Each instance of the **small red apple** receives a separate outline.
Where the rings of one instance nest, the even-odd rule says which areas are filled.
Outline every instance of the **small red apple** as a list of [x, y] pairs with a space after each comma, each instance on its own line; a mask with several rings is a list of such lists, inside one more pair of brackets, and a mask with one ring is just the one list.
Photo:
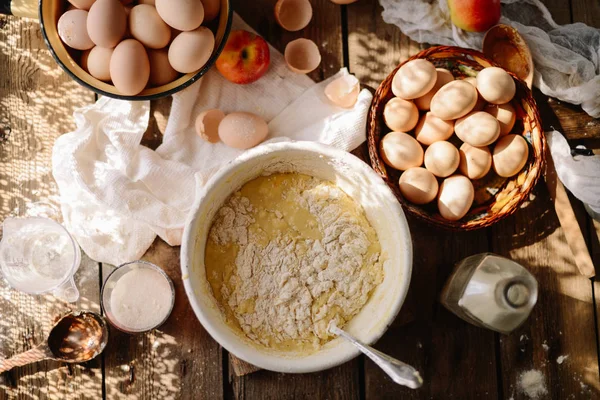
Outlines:
[[228, 80], [237, 84], [246, 84], [254, 82], [264, 75], [268, 69], [270, 62], [270, 53], [268, 44], [263, 38], [253, 33], [242, 30], [237, 30], [231, 32], [224, 49], [216, 62], [216, 66], [219, 72]]
[[498, 23], [501, 16], [501, 4], [500, 0], [448, 0], [448, 4], [450, 11], [452, 23], [463, 30], [474, 32], [483, 32], [487, 30]]

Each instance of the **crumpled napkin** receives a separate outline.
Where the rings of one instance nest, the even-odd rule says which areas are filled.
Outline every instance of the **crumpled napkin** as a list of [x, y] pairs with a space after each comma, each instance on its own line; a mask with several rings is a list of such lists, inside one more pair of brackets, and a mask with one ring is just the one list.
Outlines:
[[[202, 111], [211, 108], [219, 108], [225, 112], [246, 111], [262, 116], [269, 124], [269, 141], [287, 139], [316, 141], [349, 151], [354, 149], [366, 140], [366, 115], [373, 96], [366, 90], [361, 91], [354, 108], [346, 109], [335, 106], [324, 96], [324, 88], [332, 80], [349, 72], [344, 69], [329, 79], [317, 84], [306, 76], [293, 73], [287, 67], [281, 53], [271, 47], [271, 65], [267, 74], [254, 84], [236, 85], [227, 81], [214, 69], [192, 86], [173, 96], [171, 111], [161, 146], [155, 152], [139, 144], [148, 125], [150, 102], [130, 102], [101, 97], [95, 104], [77, 110], [74, 114], [77, 129], [58, 138], [53, 149], [53, 174], [60, 192], [61, 206], [66, 228], [76, 239], [86, 254], [96, 261], [117, 265], [141, 258], [157, 235], [171, 245], [179, 245], [187, 216], [201, 189], [215, 171], [242, 153], [221, 143], [211, 144], [199, 139], [194, 130], [195, 117]], [[252, 30], [236, 15], [233, 22], [236, 29]]]
[[[581, 23], [559, 25], [555, 23], [546, 7], [538, 0], [502, 0], [502, 17], [500, 22], [515, 27], [525, 39], [531, 50], [535, 67], [534, 84], [545, 94], [573, 104], [580, 104], [590, 116], [600, 118], [600, 30]], [[397, 25], [409, 38], [419, 42], [481, 49], [483, 37], [483, 33], [473, 33], [462, 31], [451, 24], [447, 0], [379, 0], [384, 9], [383, 16], [385, 22]]]

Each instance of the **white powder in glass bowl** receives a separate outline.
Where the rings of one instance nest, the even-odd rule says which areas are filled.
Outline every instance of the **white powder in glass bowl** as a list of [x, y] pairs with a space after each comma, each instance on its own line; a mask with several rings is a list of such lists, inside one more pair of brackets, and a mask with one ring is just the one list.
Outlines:
[[110, 296], [110, 305], [115, 321], [126, 329], [134, 331], [140, 331], [152, 329], [165, 320], [171, 310], [173, 293], [169, 281], [158, 271], [148, 268], [135, 268], [128, 272], [118, 279]]

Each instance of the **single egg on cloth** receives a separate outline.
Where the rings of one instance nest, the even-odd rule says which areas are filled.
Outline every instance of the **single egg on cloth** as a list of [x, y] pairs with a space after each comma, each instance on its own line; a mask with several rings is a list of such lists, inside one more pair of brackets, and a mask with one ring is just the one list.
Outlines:
[[437, 195], [439, 187], [437, 180], [431, 172], [421, 167], [414, 167], [406, 170], [401, 176], [399, 180], [399, 186], [401, 194], [411, 203], [419, 205], [427, 204], [435, 199]]
[[148, 57], [145, 48], [141, 43], [134, 39], [126, 39], [117, 45], [113, 52], [110, 61], [110, 75], [114, 85], [121, 94], [131, 96], [136, 95], [142, 91], [148, 83], [150, 74], [150, 66]]
[[298, 31], [306, 27], [312, 18], [313, 12], [312, 7], [309, 0], [278, 0], [274, 9], [275, 18], [278, 24], [287, 31]]
[[406, 63], [400, 67], [394, 76], [392, 82], [392, 91], [395, 96], [408, 100], [417, 98], [425, 95], [434, 87], [437, 77], [437, 72], [434, 65], [430, 62], [424, 59], [416, 59]]
[[497, 119], [500, 125], [500, 136], [504, 136], [508, 134], [512, 129], [516, 121], [516, 112], [514, 108], [509, 102], [505, 104], [499, 105], [490, 104], [485, 107], [484, 111], [488, 113]]
[[454, 131], [454, 126], [455, 122], [452, 120], [443, 120], [437, 117], [430, 112], [428, 112], [422, 116], [415, 129], [415, 136], [417, 141], [424, 145], [429, 146], [435, 142], [447, 140], [451, 137]]
[[263, 119], [256, 115], [245, 112], [236, 112], [228, 115], [223, 118], [218, 127], [218, 136], [227, 146], [239, 149], [248, 149], [253, 147], [264, 141], [268, 134], [268, 125]]
[[516, 94], [516, 86], [513, 79], [504, 69], [497, 67], [487, 67], [480, 71], [477, 76], [477, 89], [483, 98], [488, 102], [494, 104], [504, 104], [510, 102]]
[[419, 113], [417, 108], [413, 102], [397, 97], [391, 99], [385, 106], [383, 114], [384, 120], [387, 126], [393, 131], [397, 131], [406, 132], [412, 130], [418, 122], [419, 118]]
[[87, 21], [87, 29], [89, 36], [94, 43], [98, 46], [109, 48], [114, 48], [121, 40], [124, 36], [127, 26], [127, 18], [125, 8], [119, 0], [96, 0], [90, 9]]
[[390, 132], [382, 138], [379, 148], [381, 157], [386, 164], [398, 170], [406, 170], [413, 167], [418, 167], [422, 165], [424, 156], [422, 146], [411, 136], [402, 132]]
[[95, 47], [91, 49], [87, 57], [86, 63], [87, 65], [87, 70], [91, 75], [97, 79], [104, 81], [111, 81], [110, 70], [110, 62], [114, 49], [108, 48], [104, 48], [99, 46], [95, 46]]
[[425, 152], [424, 159], [425, 168], [436, 176], [444, 178], [454, 173], [459, 166], [460, 158], [458, 150], [454, 145], [446, 141], [439, 141], [430, 145]]
[[474, 180], [483, 178], [489, 171], [492, 165], [492, 156], [488, 146], [478, 147], [471, 146], [467, 143], [463, 143], [459, 150], [460, 161], [459, 165], [459, 169], [461, 173], [469, 178]]
[[340, 77], [334, 80], [327, 85], [324, 92], [328, 99], [334, 104], [340, 107], [346, 108], [350, 108], [354, 106], [358, 98], [360, 91], [360, 84], [358, 79], [354, 75], [348, 74]]
[[149, 82], [151, 86], [162, 86], [175, 80], [179, 75], [179, 73], [173, 69], [168, 60], [168, 49], [148, 49], [147, 51], [150, 64], [150, 75]]
[[192, 31], [185, 31], [180, 33], [172, 42], [168, 50], [168, 56], [171, 66], [177, 71], [183, 73], [189, 73], [197, 71], [207, 63], [213, 51], [215, 43], [215, 39], [211, 30], [205, 27], [200, 27]]
[[75, 9], [73, 10], [67, 11], [59, 18], [57, 26], [58, 35], [65, 44], [70, 47], [77, 50], [88, 50], [95, 46], [88, 33], [87, 29], [88, 11]]
[[317, 68], [321, 62], [321, 55], [318, 47], [312, 40], [301, 38], [292, 41], [287, 44], [284, 53], [284, 58], [290, 70], [297, 73], [306, 74]]
[[[487, 103], [486, 102], [484, 98], [478, 93], [478, 98], [476, 103], [472, 111], [482, 111], [485, 107]], [[463, 80], [473, 85], [476, 89], [477, 87], [477, 79], [474, 77], [468, 77]]]
[[495, 171], [499, 176], [507, 178], [515, 175], [524, 167], [527, 162], [529, 151], [528, 145], [525, 139], [519, 135], [510, 134], [501, 138], [496, 144], [493, 151], [493, 166]]
[[431, 101], [433, 97], [441, 87], [455, 79], [451, 72], [445, 69], [441, 68], [436, 68], [437, 78], [434, 87], [425, 95], [415, 99], [414, 102], [419, 110], [429, 110]]
[[464, 142], [477, 147], [490, 145], [496, 141], [500, 134], [500, 124], [494, 117], [487, 113], [482, 111], [474, 111], [457, 120], [454, 127], [456, 135]]
[[155, 0], [155, 7], [162, 20], [170, 26], [181, 31], [192, 31], [200, 27], [204, 19], [204, 8], [202, 2], [198, 0]]
[[472, 183], [467, 177], [460, 175], [454, 175], [445, 179], [440, 186], [437, 203], [439, 211], [442, 217], [448, 220], [455, 221], [459, 220], [467, 214], [473, 203], [474, 197], [474, 188]]
[[431, 100], [430, 109], [435, 116], [444, 120], [452, 120], [457, 119], [465, 115], [471, 111], [477, 102], [477, 91], [475, 87], [469, 83], [462, 80], [455, 80], [441, 87]]
[[195, 124], [196, 133], [204, 140], [210, 143], [217, 143], [219, 140], [219, 126], [222, 121], [225, 117], [225, 115], [221, 110], [215, 109], [210, 109], [204, 111], [200, 113], [196, 119]]
[[132, 36], [143, 44], [146, 48], [159, 49], [166, 47], [169, 43], [171, 38], [171, 29], [161, 18], [157, 12], [155, 7], [145, 4], [141, 4], [132, 8], [129, 15], [129, 29]]

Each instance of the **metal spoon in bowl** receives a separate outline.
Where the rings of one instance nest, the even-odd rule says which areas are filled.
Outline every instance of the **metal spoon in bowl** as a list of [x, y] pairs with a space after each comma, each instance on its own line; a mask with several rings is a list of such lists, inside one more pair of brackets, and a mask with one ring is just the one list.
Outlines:
[[105, 319], [96, 313], [85, 311], [84, 312], [70, 313], [61, 318], [52, 328], [46, 341], [32, 349], [4, 360], [0, 360], [0, 374], [13, 368], [48, 359], [71, 363], [81, 363], [91, 360], [103, 351], [108, 341], [108, 328]]
[[364, 354], [372, 360], [396, 383], [414, 389], [421, 387], [423, 383], [423, 379], [415, 368], [407, 364], [378, 351], [371, 347], [363, 344], [345, 331], [339, 328], [332, 322], [329, 327], [329, 332], [342, 337], [352, 343]]

